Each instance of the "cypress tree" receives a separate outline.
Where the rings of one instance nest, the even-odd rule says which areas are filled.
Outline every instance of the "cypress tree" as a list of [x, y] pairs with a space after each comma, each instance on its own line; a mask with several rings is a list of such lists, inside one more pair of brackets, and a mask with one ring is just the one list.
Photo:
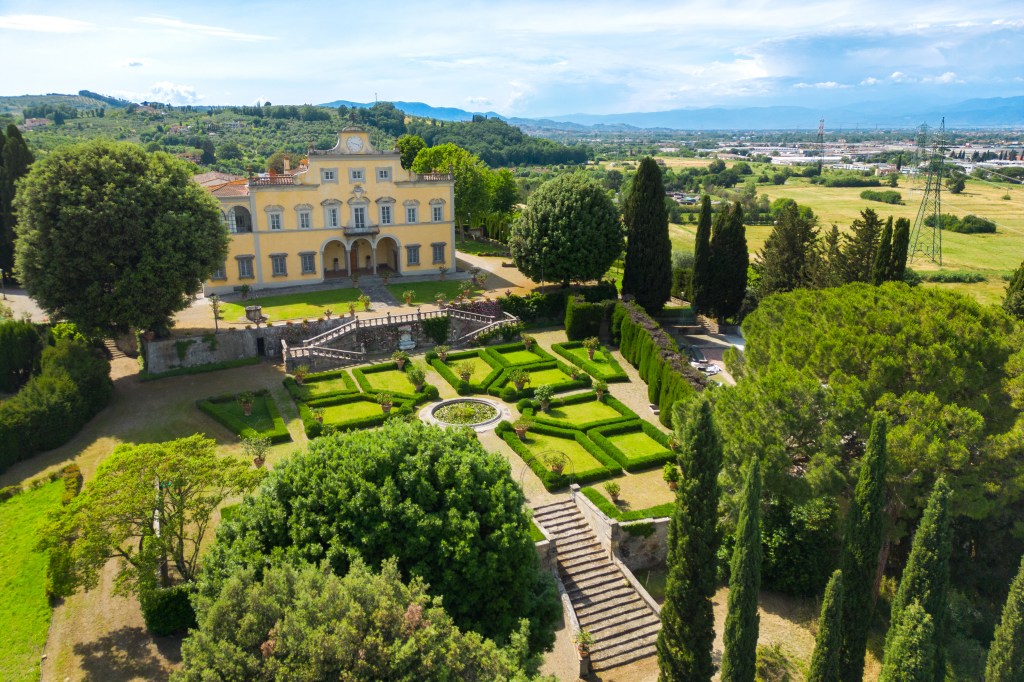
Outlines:
[[874, 581], [883, 538], [886, 467], [886, 422], [883, 416], [877, 415], [873, 422], [865, 454], [861, 460], [858, 480], [847, 516], [841, 563], [843, 578], [843, 611], [842, 644], [840, 655], [840, 675], [843, 682], [862, 682], [867, 635], [874, 609]]
[[1024, 319], [1024, 262], [1023, 262], [1014, 272], [1006, 288], [1003, 303], [1003, 307], [1006, 312], [1018, 319]]
[[837, 226], [833, 224], [830, 231], [825, 234], [819, 247], [815, 252], [813, 261], [811, 283], [816, 288], [828, 288], [838, 286], [843, 283], [840, 271], [841, 254], [840, 249], [840, 234]]
[[742, 306], [746, 291], [749, 256], [745, 236], [742, 207], [737, 201], [716, 220], [711, 239], [711, 260], [716, 290], [713, 309], [716, 317], [722, 322], [738, 313]]
[[872, 283], [877, 286], [888, 280], [891, 274], [891, 263], [893, 228], [893, 218], [890, 216], [887, 221], [881, 235], [872, 270]]
[[34, 158], [16, 125], [8, 124], [6, 131], [6, 138], [1, 146], [0, 158], [0, 220], [0, 267], [7, 273], [11, 272], [14, 264], [13, 248], [16, 220], [12, 206], [15, 193], [15, 182], [26, 174]]
[[652, 158], [646, 156], [640, 163], [624, 206], [623, 215], [627, 231], [627, 239], [622, 288], [622, 294], [632, 294], [639, 305], [652, 314], [659, 312], [671, 295], [672, 275], [671, 253], [672, 249], [668, 229], [668, 215], [665, 204], [665, 192], [660, 168]]
[[686, 415], [679, 405], [674, 410], [673, 420], [681, 445], [678, 461], [682, 475], [669, 528], [668, 545], [666, 595], [661, 612], [661, 627], [656, 644], [661, 682], [709, 682], [715, 671], [712, 652], [715, 637], [712, 598], [715, 592], [716, 558], [720, 538], [717, 531], [719, 488], [717, 481], [722, 461], [722, 446], [708, 400], [695, 401]]
[[697, 313], [708, 315], [712, 314], [714, 307], [715, 286], [713, 280], [713, 272], [711, 266], [711, 234], [712, 224], [710, 196], [704, 195], [702, 199], [696, 236], [691, 289], [693, 299], [692, 303]]
[[910, 237], [910, 221], [906, 218], [900, 218], [896, 220], [893, 235], [891, 253], [891, 261], [889, 277], [889, 281], [903, 281], [905, 272], [908, 254]]
[[860, 282], [870, 282], [872, 278], [872, 272], [882, 227], [881, 221], [873, 209], [866, 209], [861, 212], [861, 217], [852, 222], [850, 233], [842, 236], [842, 245], [840, 261], [840, 270], [843, 283]]
[[842, 623], [842, 570], [836, 570], [830, 579], [825, 591], [819, 620], [819, 624], [807, 682], [838, 682], [840, 678], [840, 654]]
[[754, 682], [756, 674], [756, 653], [759, 628], [758, 599], [760, 588], [760, 572], [762, 557], [760, 522], [761, 478], [759, 461], [756, 456], [751, 458], [744, 485], [744, 494], [736, 531], [736, 543], [731, 560], [730, 588], [724, 635], [724, 651], [721, 669], [721, 682]]
[[934, 631], [933, 655], [935, 680], [941, 682], [945, 679], [945, 650], [944, 643], [948, 609], [947, 598], [949, 583], [949, 559], [952, 541], [948, 505], [950, 490], [944, 479], [940, 477], [934, 487], [913, 540], [910, 554], [891, 608], [891, 626], [888, 639], [896, 636], [899, 623], [909, 605], [916, 601], [930, 616]]
[[985, 679], [989, 682], [1024, 682], [1024, 558], [1022, 560], [1019, 570], [1011, 585], [999, 624], [997, 625], [988, 655]]
[[758, 283], [759, 295], [763, 297], [773, 293], [790, 291], [808, 286], [812, 275], [812, 260], [817, 234], [814, 225], [814, 220], [800, 215], [797, 204], [786, 204], [782, 209], [754, 267], [759, 276]]
[[887, 642], [879, 682], [932, 682], [935, 678], [934, 643], [935, 637], [934, 628], [931, 617], [919, 603], [915, 601], [907, 606], [898, 624], [894, 626], [892, 635]]

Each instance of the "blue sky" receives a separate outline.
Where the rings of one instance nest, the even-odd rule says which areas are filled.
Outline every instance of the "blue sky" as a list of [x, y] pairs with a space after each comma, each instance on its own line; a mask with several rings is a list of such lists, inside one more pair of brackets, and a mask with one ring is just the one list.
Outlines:
[[0, 39], [6, 64], [0, 94], [92, 91], [177, 104], [314, 103], [336, 100], [403, 100], [529, 117], [665, 110], [679, 107], [794, 105], [829, 107], [851, 102], [881, 102], [898, 107], [1024, 93], [1024, 2], [995, 0], [912, 2], [861, 0], [645, 2], [590, 0], [583, 2], [405, 2], [374, 3], [328, 2], [84, 2], [0, 0]]

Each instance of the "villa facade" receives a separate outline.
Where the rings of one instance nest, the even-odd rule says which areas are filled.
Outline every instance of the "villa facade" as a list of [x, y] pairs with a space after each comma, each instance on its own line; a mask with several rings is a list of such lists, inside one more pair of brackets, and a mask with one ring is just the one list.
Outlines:
[[393, 275], [438, 273], [440, 268], [455, 269], [454, 180], [450, 173], [418, 174], [402, 169], [399, 152], [374, 150], [367, 132], [360, 128], [345, 128], [339, 135], [337, 146], [328, 150], [309, 149], [308, 162], [293, 172], [286, 165], [284, 173], [245, 178], [218, 173], [205, 173], [194, 178], [219, 200], [231, 243], [225, 264], [204, 284], [205, 293], [229, 293], [246, 284], [256, 290], [318, 283], [360, 275], [387, 273]]

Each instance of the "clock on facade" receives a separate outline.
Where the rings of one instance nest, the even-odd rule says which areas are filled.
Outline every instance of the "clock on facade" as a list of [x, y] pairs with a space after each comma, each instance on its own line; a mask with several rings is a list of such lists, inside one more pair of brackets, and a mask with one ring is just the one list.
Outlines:
[[346, 141], [346, 145], [349, 151], [354, 152], [360, 151], [363, 147], [363, 142], [361, 138], [353, 135], [348, 137]]

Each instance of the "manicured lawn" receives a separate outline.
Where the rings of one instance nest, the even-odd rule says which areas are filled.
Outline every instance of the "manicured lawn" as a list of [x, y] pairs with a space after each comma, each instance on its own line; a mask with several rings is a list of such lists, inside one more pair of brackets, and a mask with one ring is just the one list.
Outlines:
[[[436, 303], [437, 293], [443, 293], [446, 301], [454, 299], [461, 293], [463, 284], [470, 280], [447, 280], [442, 281], [409, 282], [386, 285], [389, 291], [399, 303], [404, 303], [404, 291], [413, 291], [412, 306], [424, 304]], [[471, 291], [473, 296], [480, 290], [474, 284]]]
[[268, 396], [255, 396], [250, 416], [246, 416], [239, 401], [234, 401], [219, 403], [213, 403], [212, 409], [234, 421], [243, 423], [247, 426], [259, 432], [268, 431], [274, 429], [274, 421], [266, 402], [273, 399]]
[[394, 369], [378, 372], [366, 372], [365, 376], [373, 391], [388, 391], [396, 393], [410, 394], [414, 392], [415, 388], [404, 371]]
[[587, 369], [595, 369], [594, 375], [599, 379], [607, 379], [621, 375], [622, 369], [613, 364], [602, 354], [602, 349], [598, 349], [592, 360], [589, 359], [587, 349], [582, 348], [567, 348], [566, 351], [574, 358], [581, 362], [573, 362], [582, 368], [582, 362], [587, 362], [591, 365]]
[[238, 302], [223, 302], [220, 307], [221, 318], [229, 322], [245, 322], [245, 306], [250, 305], [262, 305], [262, 314], [266, 316], [273, 322], [300, 319], [314, 319], [324, 316], [324, 310], [331, 309], [336, 317], [348, 313], [349, 303], [357, 300], [363, 294], [359, 289], [351, 287], [271, 296], [265, 296]]
[[[531, 431], [527, 434], [525, 443], [532, 452], [539, 457], [550, 451], [555, 451], [565, 454], [573, 464], [573, 472], [577, 475], [596, 469], [600, 469], [604, 466], [574, 439], [570, 439]], [[566, 467], [565, 474], [569, 475], [569, 467]]]
[[[529, 381], [526, 385], [527, 388], [536, 388], [544, 385], [571, 382], [572, 378], [556, 367], [544, 369], [527, 370], [530, 377]], [[511, 380], [505, 380], [499, 388], [512, 385]]]
[[471, 240], [458, 240], [456, 243], [456, 250], [465, 253], [482, 256], [508, 256], [508, 249], [488, 242], [475, 241]]
[[302, 385], [298, 387], [299, 392], [302, 399], [307, 401], [313, 399], [336, 393], [349, 392], [353, 390], [350, 377], [347, 382], [341, 375], [328, 378], [320, 379], [311, 379], [307, 377]]
[[627, 457], [632, 458], [662, 453], [666, 451], [665, 447], [640, 430], [637, 431], [607, 436], [608, 440], [621, 450]]
[[624, 416], [618, 411], [604, 403], [595, 400], [591, 401], [553, 407], [545, 417], [565, 421], [567, 426], [572, 426], [610, 419], [615, 419]]
[[58, 507], [64, 483], [57, 481], [26, 492], [0, 504], [0, 584], [0, 628], [4, 634], [0, 638], [0, 680], [39, 680], [39, 661], [47, 636], [51, 612], [45, 593], [46, 554], [34, 551], [48, 512]]
[[344, 404], [324, 407], [324, 424], [339, 426], [349, 422], [382, 414], [382, 407], [372, 398], [361, 398]]
[[543, 541], [545, 538], [543, 534], [537, 526], [535, 522], [531, 519], [530, 528], [530, 535], [531, 539], [534, 543]]
[[531, 351], [525, 350], [514, 350], [506, 352], [497, 351], [501, 357], [505, 359], [510, 365], [525, 365], [537, 363], [547, 359]]
[[479, 356], [465, 358], [454, 360], [449, 360], [446, 364], [457, 376], [457, 368], [464, 363], [468, 363], [472, 365], [473, 369], [470, 379], [470, 383], [482, 381], [485, 378], [493, 371], [493, 367]]

